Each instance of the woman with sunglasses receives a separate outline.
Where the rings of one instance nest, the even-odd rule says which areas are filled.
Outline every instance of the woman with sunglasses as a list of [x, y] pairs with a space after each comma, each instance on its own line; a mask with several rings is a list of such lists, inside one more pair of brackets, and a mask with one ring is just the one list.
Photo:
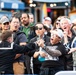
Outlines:
[[[45, 36], [45, 31], [46, 31], [44, 26], [45, 25], [41, 23], [37, 23], [36, 25], [35, 23], [35, 29], [36, 37], [35, 37], [29, 41], [31, 42], [35, 42], [40, 39], [43, 39], [45, 42], [45, 44], [49, 42], [50, 42], [50, 38], [46, 35]], [[34, 52], [36, 52], [32, 54], [31, 52], [32, 56], [33, 54], [33, 66], [34, 74], [39, 74], [41, 65], [41, 61], [38, 60], [38, 56], [39, 54], [40, 48], [37, 49], [36, 48]], [[45, 55], [45, 54], [44, 53], [44, 55]]]
[[6, 30], [9, 30], [10, 27], [9, 22], [10, 22], [8, 18], [9, 17], [2, 17], [0, 21], [1, 21], [2, 32]]

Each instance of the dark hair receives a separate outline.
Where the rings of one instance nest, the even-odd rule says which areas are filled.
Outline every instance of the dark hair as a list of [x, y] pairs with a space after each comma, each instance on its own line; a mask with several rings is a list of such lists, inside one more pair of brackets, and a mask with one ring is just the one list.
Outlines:
[[44, 28], [44, 24], [40, 22], [37, 23], [33, 26], [36, 26], [38, 24], [42, 24]]
[[22, 14], [26, 14], [29, 19], [29, 14], [24, 12], [22, 12], [21, 15], [22, 18]]
[[14, 17], [15, 18], [19, 20], [20, 23], [20, 19], [16, 16], [12, 16], [10, 20], [11, 23]]
[[20, 22], [21, 13], [19, 12], [14, 12], [12, 15], [12, 19], [14, 17], [19, 19]]
[[71, 30], [72, 34], [76, 36], [75, 31], [74, 33], [73, 27], [76, 26], [76, 24], [73, 24], [70, 30]]
[[39, 22], [34, 25], [35, 26], [38, 24], [42, 24], [44, 29], [48, 31], [51, 29], [49, 28], [42, 23]]
[[6, 41], [8, 38], [9, 37], [13, 36], [12, 35], [12, 31], [8, 30], [7, 30], [3, 32], [2, 32], [1, 36], [1, 40], [4, 41]]

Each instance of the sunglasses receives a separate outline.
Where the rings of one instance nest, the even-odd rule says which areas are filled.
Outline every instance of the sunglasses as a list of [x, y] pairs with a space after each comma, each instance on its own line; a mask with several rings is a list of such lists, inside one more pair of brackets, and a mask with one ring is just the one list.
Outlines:
[[35, 27], [35, 30], [42, 30], [44, 28], [40, 27], [42, 28]]
[[9, 25], [9, 22], [5, 22], [7, 23], [3, 23], [3, 25]]
[[56, 23], [57, 26], [59, 23]]
[[56, 20], [60, 22], [60, 19]]

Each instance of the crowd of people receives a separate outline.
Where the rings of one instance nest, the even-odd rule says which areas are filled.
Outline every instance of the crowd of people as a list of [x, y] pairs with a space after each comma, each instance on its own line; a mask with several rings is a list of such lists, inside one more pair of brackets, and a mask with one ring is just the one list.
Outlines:
[[[48, 16], [43, 18], [42, 22], [35, 23], [34, 15], [31, 13], [27, 13], [23, 12], [21, 13], [17, 12], [11, 15], [13, 16], [9, 19], [8, 16], [4, 15], [0, 18], [0, 74], [14, 74], [18, 75], [18, 74], [22, 75], [26, 74], [37, 75], [53, 75], [60, 71], [75, 70], [76, 70], [76, 36], [76, 19], [71, 22], [70, 18], [66, 16], [59, 16], [54, 22], [54, 24], [52, 24], [52, 19], [49, 17]], [[10, 46], [11, 48], [11, 43], [13, 43], [13, 45], [12, 49], [9, 49]]]

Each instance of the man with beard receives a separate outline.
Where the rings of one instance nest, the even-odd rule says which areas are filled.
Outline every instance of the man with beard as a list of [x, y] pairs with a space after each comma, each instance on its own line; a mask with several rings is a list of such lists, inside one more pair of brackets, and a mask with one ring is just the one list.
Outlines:
[[[30, 37], [34, 35], [31, 35], [31, 32], [33, 32], [31, 30], [32, 27], [34, 26], [32, 24], [30, 24], [30, 22], [29, 22], [29, 15], [27, 13], [24, 13], [24, 12], [21, 14], [21, 18], [20, 18], [21, 19], [22, 28], [21, 29], [25, 33], [26, 37], [27, 37], [28, 43], [30, 41], [31, 38]], [[27, 55], [25, 55], [25, 65], [26, 65], [27, 72], [29, 74], [32, 72], [30, 71], [30, 58], [27, 53]], [[31, 35], [31, 36], [30, 35]], [[32, 37], [33, 38], [33, 37]]]
[[[29, 38], [31, 29], [34, 25], [32, 24], [30, 24], [29, 19], [29, 15], [26, 13], [22, 13], [21, 18], [20, 17], [22, 26], [22, 31], [25, 33], [29, 43], [30, 39], [30, 36]], [[32, 36], [32, 35], [31, 34], [31, 36]]]

